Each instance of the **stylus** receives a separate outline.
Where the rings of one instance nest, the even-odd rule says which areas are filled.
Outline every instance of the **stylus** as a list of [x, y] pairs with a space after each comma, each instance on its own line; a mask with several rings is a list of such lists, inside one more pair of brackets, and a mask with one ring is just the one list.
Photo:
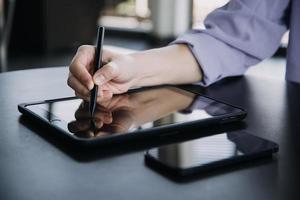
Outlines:
[[[99, 28], [98, 26], [97, 42], [96, 47], [95, 60], [94, 73], [99, 69], [102, 67], [102, 52], [104, 36], [105, 28], [101, 26]], [[90, 106], [89, 104], [90, 113], [91, 117], [93, 117], [97, 101], [98, 90], [98, 86], [95, 84], [93, 89], [91, 90], [90, 99]]]

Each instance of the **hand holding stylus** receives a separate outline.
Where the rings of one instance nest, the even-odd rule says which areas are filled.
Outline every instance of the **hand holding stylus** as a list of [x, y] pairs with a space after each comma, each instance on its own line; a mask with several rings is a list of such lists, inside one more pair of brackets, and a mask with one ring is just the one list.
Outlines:
[[122, 54], [103, 49], [102, 60], [103, 66], [93, 75], [89, 72], [93, 71], [94, 64], [95, 47], [87, 45], [85, 45], [78, 48], [77, 52], [72, 61], [70, 65], [69, 70], [68, 85], [75, 91], [75, 95], [85, 100], [89, 101], [90, 97], [90, 90], [92, 90], [95, 84], [99, 86], [97, 100], [109, 99], [115, 94], [120, 94], [128, 91], [129, 88], [135, 87], [135, 85], [141, 77], [137, 73], [142, 69], [137, 66], [135, 61], [132, 57], [132, 55]]
[[68, 84], [75, 92], [76, 96], [89, 101], [90, 95], [90, 90], [94, 87], [94, 83], [100, 86], [98, 92], [98, 99], [107, 99], [111, 98], [113, 94], [118, 94], [126, 92], [129, 88], [165, 84], [181, 84], [197, 82], [201, 80], [201, 72], [197, 63], [187, 47], [184, 45], [173, 45], [162, 48], [128, 54], [122, 54], [104, 49], [103, 50], [102, 58], [103, 66], [93, 76], [91, 73], [94, 67], [95, 47], [93, 46], [85, 45], [78, 48], [78, 50], [71, 63], [69, 69], [70, 71], [68, 80]]

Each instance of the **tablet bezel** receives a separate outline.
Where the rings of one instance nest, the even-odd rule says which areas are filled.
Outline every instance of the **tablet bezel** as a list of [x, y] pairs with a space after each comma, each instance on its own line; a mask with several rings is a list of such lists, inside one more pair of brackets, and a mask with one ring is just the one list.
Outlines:
[[87, 145], [98, 145], [111, 143], [116, 142], [121, 142], [125, 140], [137, 139], [141, 139], [150, 137], [158, 135], [171, 134], [169, 135], [178, 134], [184, 130], [191, 130], [195, 128], [206, 127], [211, 125], [222, 124], [232, 122], [239, 121], [245, 118], [248, 113], [243, 109], [221, 101], [217, 100], [195, 92], [174, 86], [160, 86], [158, 87], [151, 87], [135, 89], [128, 91], [128, 93], [140, 92], [149, 89], [164, 87], [173, 88], [181, 90], [205, 97], [212, 100], [235, 108], [240, 110], [240, 112], [227, 114], [210, 118], [175, 124], [164, 125], [159, 127], [154, 127], [146, 129], [138, 130], [130, 133], [114, 134], [103, 137], [87, 138], [81, 138], [69, 133], [58, 125], [60, 123], [64, 123], [64, 120], [53, 123], [27, 108], [29, 105], [43, 104], [51, 102], [63, 101], [77, 99], [77, 97], [69, 97], [39, 101], [34, 102], [22, 103], [18, 105], [18, 110], [24, 115], [28, 117], [44, 124], [53, 129], [56, 134], [68, 139], [75, 141], [80, 144]]

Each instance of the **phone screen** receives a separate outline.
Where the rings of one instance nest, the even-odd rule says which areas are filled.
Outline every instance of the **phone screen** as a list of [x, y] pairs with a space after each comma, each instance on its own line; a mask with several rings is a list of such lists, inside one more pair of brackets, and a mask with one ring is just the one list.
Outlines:
[[247, 156], [263, 154], [267, 152], [271, 153], [278, 151], [278, 145], [272, 142], [255, 136], [246, 132], [239, 131], [241, 132], [232, 132], [219, 134], [210, 136], [188, 141], [164, 146], [146, 151], [146, 157], [151, 158], [150, 160], [158, 162], [163, 165], [175, 169], [184, 170], [208, 166], [214, 166], [214, 164], [222, 165], [223, 162]]
[[241, 112], [241, 109], [236, 108], [226, 104], [180, 89], [173, 87], [162, 87], [158, 88], [153, 88], [114, 96], [110, 99], [98, 103], [96, 107], [93, 119], [91, 119], [89, 112], [89, 103], [77, 98], [70, 99], [62, 101], [50, 101], [45, 103], [29, 105], [25, 107], [51, 123], [60, 127], [70, 134], [76, 135], [77, 137], [86, 138], [102, 137], [113, 134], [119, 134], [130, 133], [144, 129], [188, 122], [231, 114], [233, 115]]

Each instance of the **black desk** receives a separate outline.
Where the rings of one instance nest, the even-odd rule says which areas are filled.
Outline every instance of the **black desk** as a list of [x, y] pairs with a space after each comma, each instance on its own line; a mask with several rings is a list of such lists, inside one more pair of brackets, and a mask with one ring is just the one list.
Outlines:
[[[37, 199], [119, 199], [189, 199], [252, 199], [291, 199], [292, 195], [296, 199], [299, 192], [300, 150], [300, 85], [288, 83], [269, 79], [265, 80], [253, 77], [239, 78], [225, 81], [212, 87], [204, 92], [208, 95], [247, 109], [249, 114], [245, 121], [248, 130], [261, 137], [269, 139], [280, 144], [280, 151], [277, 159], [270, 162], [253, 164], [249, 166], [225, 170], [220, 173], [213, 173], [192, 181], [180, 183], [169, 180], [146, 167], [143, 162], [143, 150], [133, 151], [126, 153], [107, 156], [87, 162], [75, 159], [56, 146], [54, 138], [43, 136], [43, 129], [32, 124], [28, 127], [17, 110], [17, 103], [68, 96], [74, 93], [66, 86], [67, 68], [52, 68], [47, 69], [20, 71], [0, 74], [0, 111], [1, 115], [0, 122], [0, 199], [28, 199], [32, 200]], [[199, 90], [196, 86], [191, 88]]]

